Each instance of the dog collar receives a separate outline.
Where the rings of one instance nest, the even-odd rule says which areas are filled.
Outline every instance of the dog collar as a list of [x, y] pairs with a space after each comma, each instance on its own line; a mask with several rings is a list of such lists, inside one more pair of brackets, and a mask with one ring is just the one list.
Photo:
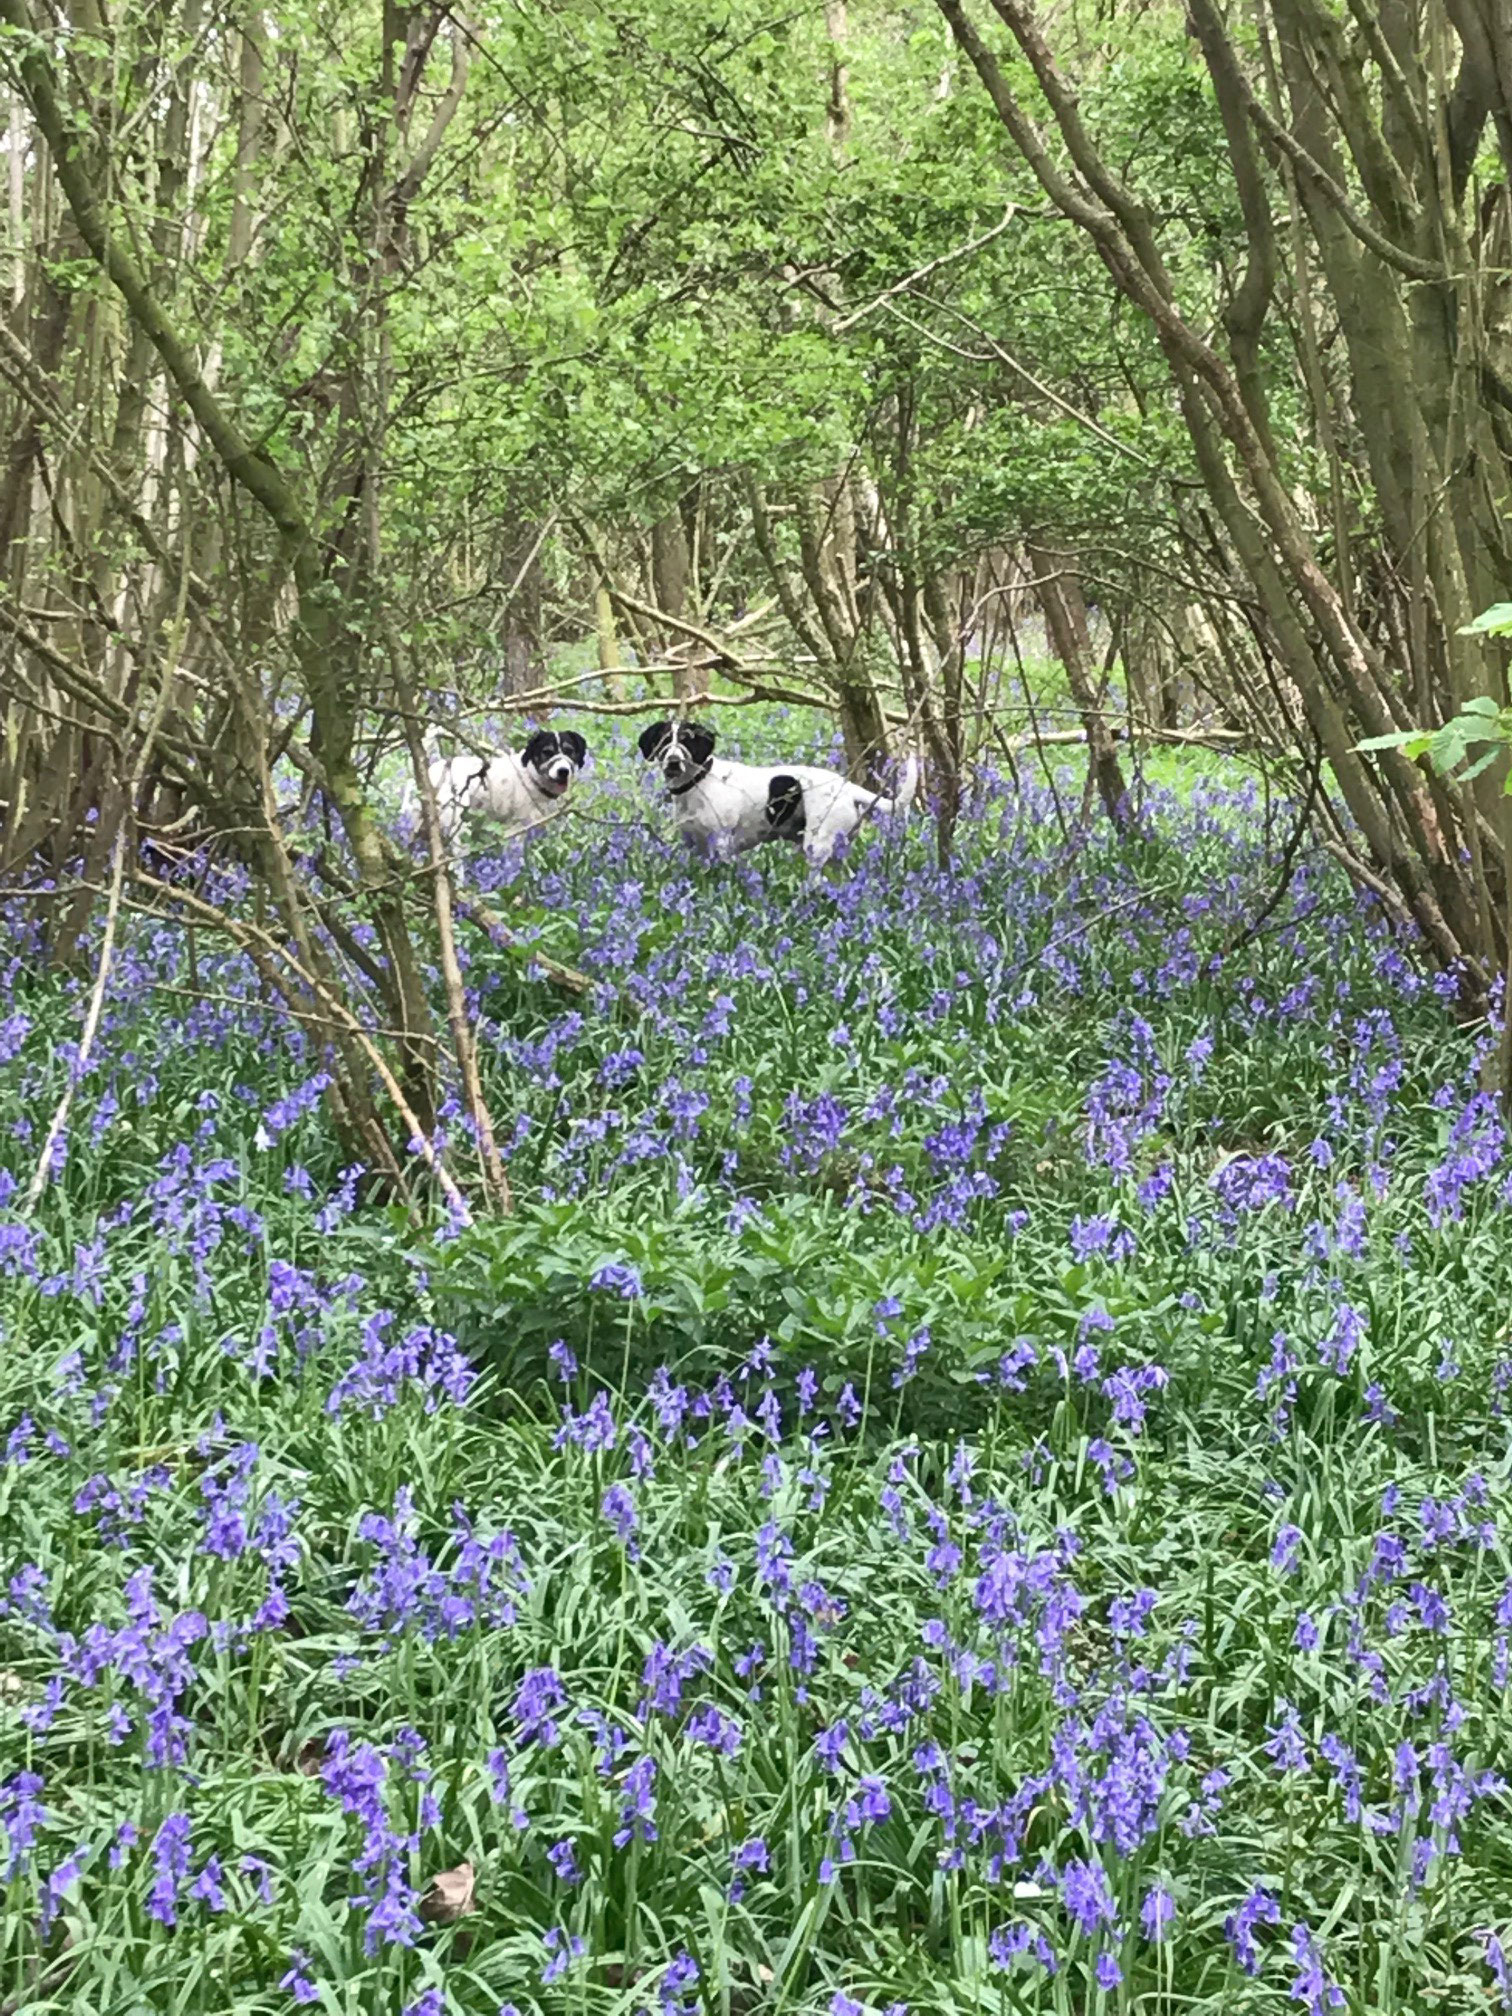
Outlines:
[[679, 786], [668, 786], [669, 797], [679, 798], [691, 791], [709, 775], [712, 767], [712, 762], [707, 762], [690, 778]]

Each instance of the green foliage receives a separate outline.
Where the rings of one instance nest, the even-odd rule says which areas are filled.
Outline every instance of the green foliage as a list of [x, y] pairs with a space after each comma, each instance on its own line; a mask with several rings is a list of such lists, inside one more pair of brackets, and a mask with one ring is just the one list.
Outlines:
[[[1512, 747], [1512, 707], [1501, 706], [1488, 695], [1476, 695], [1436, 731], [1410, 730], [1369, 738], [1356, 745], [1360, 750], [1401, 749], [1414, 760], [1426, 757], [1443, 776], [1459, 783], [1470, 783]], [[1512, 635], [1512, 604], [1497, 604], [1465, 626], [1461, 634], [1500, 637]], [[1504, 795], [1512, 795], [1512, 768], [1502, 783]], [[1471, 761], [1473, 750], [1482, 752]]]
[[[1468, 1790], [1505, 1746], [1495, 1615], [1505, 1584], [1505, 1135], [1473, 1088], [1484, 1040], [1455, 1032], [1433, 990], [1323, 864], [1306, 860], [1271, 933], [1225, 963], [1218, 951], [1270, 883], [1260, 803], [1191, 774], [1130, 845], [1061, 846], [1042, 791], [987, 797], [958, 880], [935, 876], [922, 835], [812, 886], [780, 859], [693, 880], [603, 784], [583, 845], [553, 830], [514, 885], [517, 916], [615, 986], [566, 1015], [475, 939], [467, 968], [520, 1207], [505, 1223], [420, 1223], [348, 1190], [310, 1072], [236, 957], [201, 946], [192, 983], [175, 932], [130, 921], [66, 1159], [34, 1222], [0, 1202], [1, 1788], [35, 1769], [46, 1814], [8, 1879], [2, 1965], [67, 2011], [281, 2012], [294, 1952], [342, 2016], [398, 2016], [434, 1989], [445, 2015], [624, 2016], [690, 1956], [709, 2009], [830, 2016], [837, 1994], [876, 2010], [1096, 2009], [1093, 1962], [1115, 1952], [1131, 2001], [1213, 2011], [1286, 2001], [1291, 1924], [1308, 1925], [1362, 2013], [1414, 2007], [1425, 1980], [1472, 2007], [1484, 1975], [1470, 1927], [1505, 1917], [1503, 1800]], [[16, 969], [7, 1014], [0, 1161], [23, 1177], [64, 1077], [84, 989]], [[373, 1855], [403, 1898], [469, 1860], [477, 1908], [398, 1943], [371, 1940]], [[1052, 1870], [1104, 1866], [1119, 1932], [1102, 1946], [1073, 1929]], [[1250, 1980], [1222, 1928], [1261, 1882], [1283, 1913]], [[1128, 1765], [1160, 1781], [1131, 1848], [1101, 1832]], [[192, 1828], [171, 1930], [151, 1914], [167, 1818]], [[548, 1740], [523, 1722], [522, 1688], [548, 1666], [565, 1695]], [[990, 1942], [1019, 1919], [1054, 1942], [1054, 1978]], [[1004, 1868], [965, 1829], [966, 1813], [1020, 1815]], [[1158, 1880], [1178, 1904], [1169, 1945], [1141, 1937], [1141, 1902]], [[469, 1575], [505, 1529], [519, 1558], [486, 1600]], [[376, 1816], [341, 1776], [353, 1754], [380, 1774]], [[648, 1759], [655, 1835], [625, 1818]], [[1276, 1732], [1294, 1710], [1305, 1763], [1279, 1766]], [[1435, 1770], [1457, 1812], [1453, 1838], [1430, 1814]], [[1420, 1804], [1397, 1791], [1406, 1743], [1424, 1780]], [[145, 1573], [164, 1620], [136, 1645]], [[182, 1760], [151, 1761], [158, 1728], [177, 1728]], [[564, 1934], [585, 1951], [553, 1973]]]

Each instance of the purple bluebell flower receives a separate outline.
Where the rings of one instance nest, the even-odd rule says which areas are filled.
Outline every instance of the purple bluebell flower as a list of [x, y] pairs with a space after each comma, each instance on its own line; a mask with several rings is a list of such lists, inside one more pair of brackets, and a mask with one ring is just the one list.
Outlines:
[[1175, 1900], [1170, 1891], [1161, 1884], [1154, 1884], [1146, 1893], [1141, 1905], [1141, 1925], [1146, 1939], [1154, 1943], [1162, 1943], [1166, 1938], [1176, 1913]]
[[147, 1906], [149, 1915], [171, 1930], [177, 1924], [177, 1909], [180, 1887], [188, 1876], [191, 1856], [191, 1821], [185, 1813], [175, 1813], [168, 1815], [160, 1825], [152, 1845], [153, 1879]]
[[1277, 1534], [1270, 1557], [1272, 1568], [1284, 1574], [1295, 1574], [1300, 1566], [1300, 1554], [1303, 1538], [1301, 1530], [1293, 1524], [1282, 1524]]
[[289, 1954], [290, 1966], [278, 1985], [290, 1996], [296, 2005], [307, 2006], [318, 2003], [321, 1999], [320, 1989], [310, 1973], [309, 1956], [297, 1948]]
[[1298, 1972], [1290, 1987], [1290, 1999], [1304, 2004], [1307, 2016], [1326, 2016], [1326, 2011], [1343, 2007], [1346, 2000], [1343, 1990], [1327, 1977], [1320, 1948], [1309, 1929], [1300, 1923], [1293, 1926], [1291, 1937], [1292, 1953]]
[[657, 1840], [657, 1829], [655, 1821], [656, 1799], [654, 1791], [657, 1769], [654, 1759], [649, 1756], [641, 1756], [631, 1767], [623, 1783], [619, 1825], [613, 1837], [614, 1845], [622, 1848], [634, 1840], [650, 1842]]
[[610, 1485], [604, 1494], [600, 1511], [620, 1542], [630, 1545], [638, 1525], [638, 1517], [633, 1496], [625, 1484], [617, 1482]]
[[564, 1976], [573, 1962], [586, 1952], [586, 1942], [580, 1935], [570, 1934], [559, 1928], [553, 1927], [546, 1931], [543, 1941], [546, 1957], [540, 1976], [543, 1985], [549, 1985]]
[[1278, 1924], [1280, 1916], [1279, 1903], [1267, 1886], [1260, 1885], [1250, 1891], [1234, 1912], [1224, 1920], [1224, 1930], [1242, 1970], [1252, 1976], [1259, 1974], [1261, 1961], [1260, 1949], [1255, 1935], [1257, 1926]]
[[1063, 1903], [1082, 1934], [1090, 1938], [1101, 1925], [1115, 1926], [1117, 1919], [1116, 1907], [1106, 1873], [1100, 1864], [1074, 1858], [1060, 1871], [1059, 1884]]
[[1341, 1377], [1346, 1376], [1365, 1333], [1364, 1317], [1350, 1303], [1343, 1303], [1336, 1309], [1332, 1327], [1320, 1346], [1320, 1355], [1325, 1366]]
[[1502, 1939], [1495, 1931], [1485, 1930], [1480, 1935], [1484, 1947], [1487, 1965], [1499, 1994], [1504, 2012], [1512, 2011], [1512, 1963], [1509, 1959]]
[[702, 2005], [697, 1992], [700, 1974], [697, 1964], [686, 1951], [681, 1951], [669, 1962], [658, 1986], [658, 2002], [659, 2016], [698, 2016]]
[[79, 1878], [89, 1852], [87, 1844], [80, 1844], [42, 1880], [39, 1886], [39, 1937], [45, 1945], [50, 1937], [68, 1891]]
[[1279, 1705], [1279, 1716], [1269, 1730], [1269, 1738], [1264, 1747], [1276, 1769], [1282, 1772], [1299, 1772], [1308, 1769], [1310, 1760], [1297, 1711], [1291, 1704], [1283, 1700]]
[[42, 1777], [35, 1772], [22, 1771], [0, 1785], [0, 1828], [4, 1829], [7, 1847], [4, 1880], [9, 1884], [26, 1865], [38, 1833], [47, 1821], [47, 1810], [39, 1796], [45, 1787]]
[[684, 1726], [689, 1740], [727, 1757], [733, 1757], [740, 1749], [743, 1733], [740, 1724], [712, 1704], [707, 1703], [694, 1711]]
[[1213, 1175], [1212, 1186], [1224, 1210], [1231, 1215], [1254, 1213], [1275, 1203], [1290, 1211], [1293, 1205], [1290, 1164], [1280, 1155], [1249, 1156], [1240, 1154], [1232, 1157]]
[[274, 1892], [271, 1865], [261, 1857], [245, 1853], [240, 1859], [238, 1866], [241, 1874], [255, 1879], [255, 1893], [261, 1905], [270, 1906], [274, 1903]]
[[568, 1696], [555, 1669], [544, 1667], [530, 1670], [522, 1677], [515, 1694], [513, 1714], [518, 1725], [522, 1742], [537, 1741], [545, 1748], [554, 1747], [560, 1740], [560, 1729], [557, 1719], [568, 1707]]
[[616, 1294], [627, 1301], [643, 1297], [644, 1290], [640, 1274], [635, 1267], [625, 1262], [612, 1261], [604, 1264], [590, 1277], [590, 1289]]
[[730, 1902], [739, 1902], [745, 1893], [747, 1876], [751, 1873], [766, 1874], [771, 1866], [769, 1852], [765, 1839], [754, 1835], [738, 1846], [732, 1857], [732, 1878], [729, 1888]]

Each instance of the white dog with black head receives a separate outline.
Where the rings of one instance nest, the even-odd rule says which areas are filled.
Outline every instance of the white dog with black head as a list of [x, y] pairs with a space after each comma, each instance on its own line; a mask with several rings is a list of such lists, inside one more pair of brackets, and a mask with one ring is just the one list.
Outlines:
[[679, 831], [690, 848], [723, 857], [744, 852], [772, 840], [799, 845], [812, 866], [823, 867], [870, 816], [907, 813], [920, 781], [917, 759], [910, 754], [897, 792], [892, 798], [856, 784], [834, 771], [807, 765], [754, 766], [715, 758], [716, 732], [702, 724], [661, 721], [649, 726], [638, 739], [644, 759], [659, 766]]
[[[509, 833], [523, 833], [557, 813], [587, 758], [587, 745], [578, 732], [541, 730], [533, 734], [522, 749], [485, 757], [467, 753], [445, 758], [431, 748], [427, 774], [436, 799], [443, 844], [449, 849], [469, 811], [485, 816]], [[413, 780], [405, 791], [404, 809], [412, 813], [419, 809]]]

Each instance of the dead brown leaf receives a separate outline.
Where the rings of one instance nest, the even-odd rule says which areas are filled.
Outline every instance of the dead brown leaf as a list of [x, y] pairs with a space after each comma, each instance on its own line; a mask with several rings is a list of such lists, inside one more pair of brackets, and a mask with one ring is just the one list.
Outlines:
[[464, 1860], [453, 1868], [440, 1873], [433, 1878], [419, 1901], [418, 1909], [420, 1917], [427, 1923], [446, 1925], [476, 1911], [474, 1899], [476, 1876], [472, 1862]]
[[326, 1760], [325, 1738], [312, 1736], [301, 1745], [294, 1759], [294, 1769], [303, 1776], [318, 1777]]

